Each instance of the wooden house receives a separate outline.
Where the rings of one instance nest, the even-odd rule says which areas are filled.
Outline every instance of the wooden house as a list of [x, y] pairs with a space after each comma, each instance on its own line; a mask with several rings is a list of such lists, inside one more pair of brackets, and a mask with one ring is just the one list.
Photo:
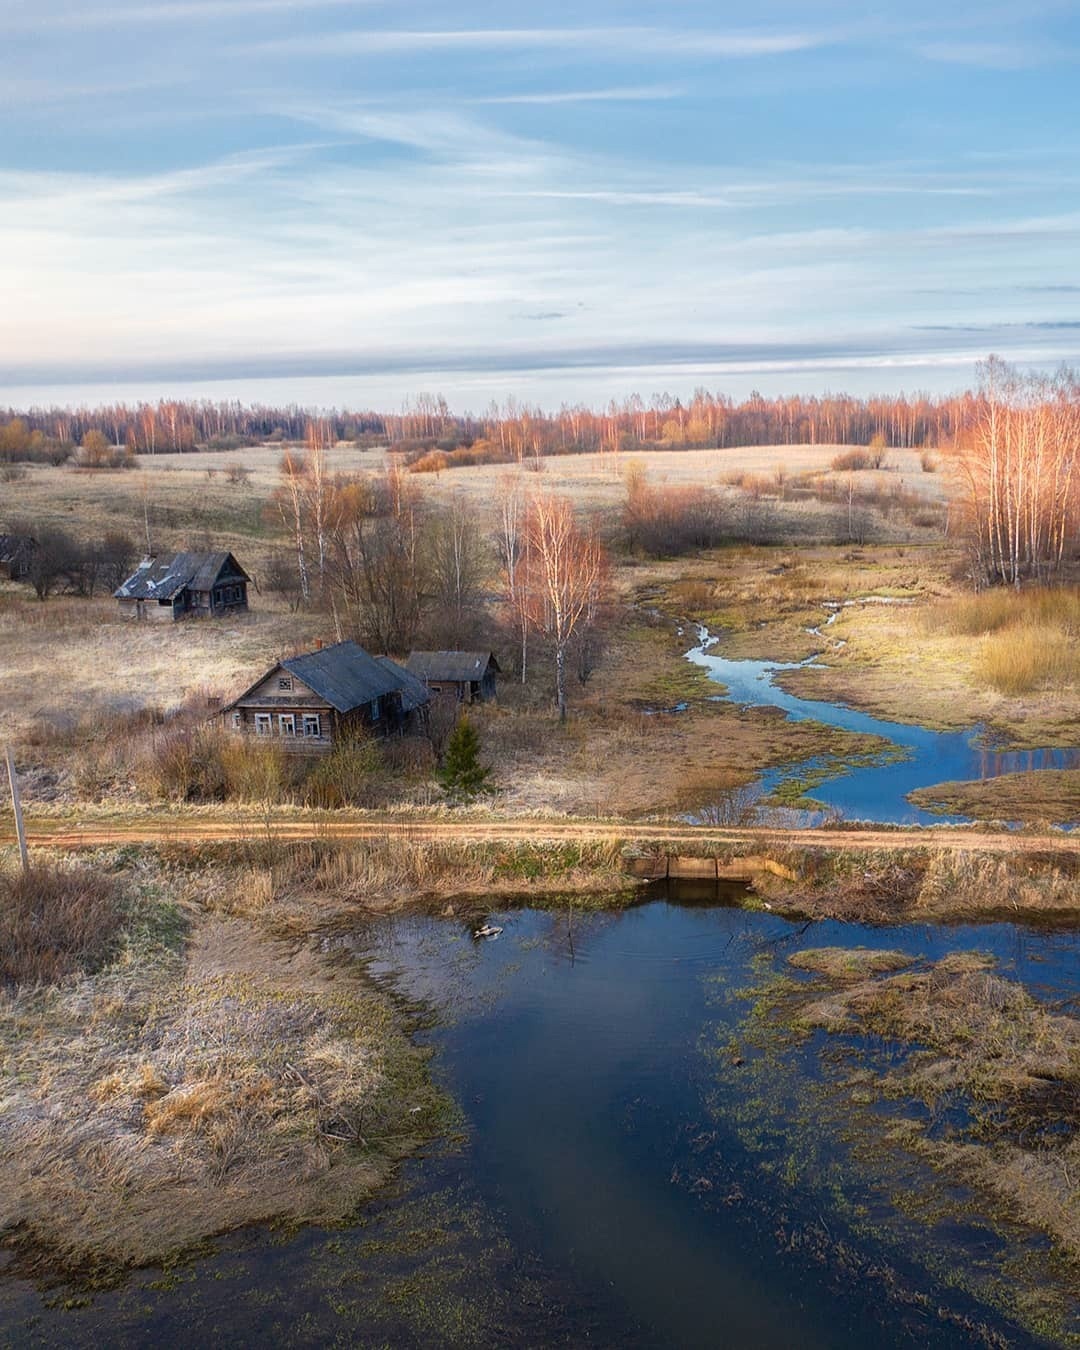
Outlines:
[[0, 534], [0, 576], [4, 576], [13, 581], [23, 580], [29, 575], [33, 555], [37, 547], [37, 542], [33, 537], [26, 535]]
[[145, 558], [135, 573], [114, 592], [123, 614], [138, 620], [177, 620], [186, 616], [219, 616], [246, 611], [248, 607], [247, 589], [250, 578], [230, 552], [182, 552], [170, 556]]
[[453, 695], [458, 701], [468, 704], [494, 699], [497, 695], [496, 678], [501, 670], [492, 652], [442, 651], [429, 652], [417, 651], [411, 653], [406, 664], [407, 671], [419, 680], [434, 694]]
[[373, 657], [353, 641], [346, 641], [280, 661], [240, 696], [221, 710], [225, 726], [236, 733], [269, 738], [288, 750], [310, 753], [327, 752], [342, 736], [358, 730], [381, 736], [409, 728], [420, 716], [429, 696], [425, 687], [387, 657]]

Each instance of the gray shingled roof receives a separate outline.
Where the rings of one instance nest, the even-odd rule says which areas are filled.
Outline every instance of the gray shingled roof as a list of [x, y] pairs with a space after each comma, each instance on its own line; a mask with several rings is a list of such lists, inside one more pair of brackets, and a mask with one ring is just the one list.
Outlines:
[[389, 657], [381, 655], [374, 659], [395, 678], [401, 691], [403, 712], [409, 713], [430, 702], [430, 692], [423, 682]]
[[210, 591], [228, 562], [232, 563], [236, 575], [243, 579], [249, 579], [230, 552], [182, 552], [174, 555], [145, 559], [136, 572], [114, 592], [114, 598], [169, 600], [185, 589], [200, 591]]
[[411, 653], [406, 664], [407, 671], [422, 681], [472, 682], [481, 680], [490, 664], [496, 672], [500, 669], [492, 652], [440, 651], [431, 652], [417, 651]]
[[339, 712], [344, 714], [366, 703], [402, 688], [402, 682], [397, 674], [388, 669], [353, 641], [345, 641], [303, 655], [282, 660], [281, 666], [293, 674]]

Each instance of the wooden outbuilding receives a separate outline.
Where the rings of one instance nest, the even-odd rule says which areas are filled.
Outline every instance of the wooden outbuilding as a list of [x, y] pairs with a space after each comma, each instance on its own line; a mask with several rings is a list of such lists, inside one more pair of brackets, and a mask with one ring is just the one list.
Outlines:
[[34, 552], [37, 548], [37, 541], [29, 535], [0, 534], [0, 574], [13, 581], [23, 580], [29, 575]]
[[122, 613], [134, 619], [174, 621], [187, 616], [218, 617], [248, 610], [247, 588], [250, 578], [230, 552], [182, 552], [169, 556], [145, 558], [135, 573], [114, 592]]
[[497, 697], [496, 677], [501, 671], [494, 654], [490, 652], [464, 651], [415, 651], [410, 654], [406, 664], [407, 671], [419, 680], [434, 694], [452, 695], [465, 704], [491, 700]]
[[346, 641], [280, 661], [240, 696], [221, 710], [225, 725], [231, 732], [269, 738], [286, 750], [311, 753], [327, 752], [342, 736], [361, 731], [379, 736], [408, 729], [421, 716], [429, 697], [427, 690], [388, 657], [373, 657], [353, 641]]

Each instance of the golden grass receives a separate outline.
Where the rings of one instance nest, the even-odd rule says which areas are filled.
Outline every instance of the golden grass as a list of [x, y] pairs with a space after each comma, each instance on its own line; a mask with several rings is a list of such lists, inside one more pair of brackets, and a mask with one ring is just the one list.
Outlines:
[[1001, 587], [951, 599], [925, 612], [927, 631], [980, 639], [973, 658], [972, 669], [977, 681], [1007, 696], [1018, 696], [1045, 687], [1075, 686], [1080, 673], [1080, 587], [1028, 588], [1018, 591]]
[[122, 899], [114, 879], [85, 866], [62, 867], [38, 864], [28, 871], [0, 872], [0, 984], [19, 985], [55, 982], [76, 972], [90, 969], [103, 962], [114, 948], [123, 917]]
[[[270, 939], [262, 923], [208, 914], [202, 908], [222, 885], [220, 872], [176, 873], [145, 856], [132, 864], [146, 892], [132, 911], [124, 948], [113, 964], [50, 989], [0, 992], [0, 1056], [5, 1066], [5, 1091], [0, 1102], [0, 1230], [19, 1233], [20, 1243], [92, 1272], [153, 1260], [238, 1224], [280, 1217], [301, 1221], [342, 1219], [387, 1176], [391, 1163], [429, 1135], [445, 1104], [426, 1076], [426, 1053], [409, 1042], [401, 1011], [354, 970], [318, 955], [308, 943], [312, 925], [327, 916], [317, 905], [297, 917], [288, 945]], [[165, 888], [182, 895], [195, 917], [185, 950], [177, 950], [176, 922], [164, 919], [150, 893]]]
[[75, 740], [109, 741], [116, 715], [143, 710], [173, 711], [185, 704], [197, 703], [207, 712], [207, 699], [238, 693], [278, 658], [312, 646], [315, 635], [326, 635], [325, 620], [319, 615], [293, 614], [267, 595], [252, 596], [252, 612], [244, 616], [166, 624], [136, 623], [120, 617], [115, 600], [103, 597], [89, 601], [60, 597], [41, 603], [15, 589], [0, 589], [0, 737], [46, 743], [54, 729], [67, 744]]
[[979, 636], [1013, 627], [1032, 626], [1055, 629], [1074, 634], [1080, 633], [1080, 587], [1026, 588], [1019, 591], [1003, 587], [996, 587], [973, 594], [958, 596], [937, 605], [926, 612], [927, 627], [932, 631], [940, 631], [959, 636]]
[[1074, 686], [1080, 676], [1080, 643], [1075, 633], [1037, 622], [1026, 621], [989, 636], [974, 659], [973, 670], [978, 679], [1001, 694], [1015, 697], [1037, 689]]

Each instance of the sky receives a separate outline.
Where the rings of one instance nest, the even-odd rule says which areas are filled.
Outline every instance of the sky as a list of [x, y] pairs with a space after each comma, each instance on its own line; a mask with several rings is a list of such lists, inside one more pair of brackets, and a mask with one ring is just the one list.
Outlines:
[[971, 384], [976, 360], [992, 351], [1036, 367], [1080, 360], [1080, 3], [952, 0], [759, 0], [754, 6], [719, 0], [429, 3], [424, 0], [0, 0], [0, 406], [194, 395], [392, 409], [417, 392], [442, 392], [459, 412], [514, 397], [547, 407], [706, 387], [728, 393], [949, 391]]

